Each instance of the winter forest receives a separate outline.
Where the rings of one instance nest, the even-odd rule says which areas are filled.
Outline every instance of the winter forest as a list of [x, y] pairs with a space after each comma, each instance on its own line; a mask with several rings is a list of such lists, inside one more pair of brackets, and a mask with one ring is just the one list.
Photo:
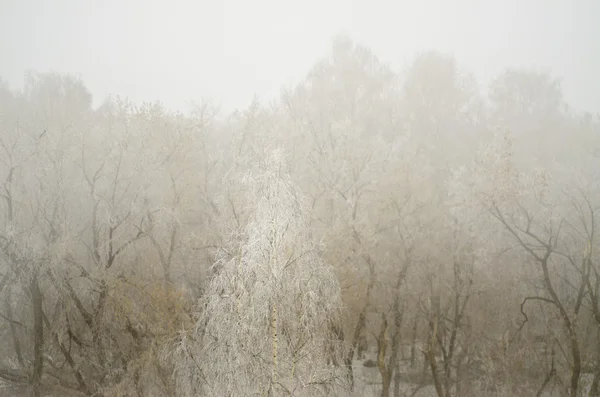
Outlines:
[[0, 396], [167, 396], [322, 396], [441, 397], [600, 396], [600, 229], [600, 117], [575, 111], [564, 100], [558, 78], [533, 70], [507, 69], [484, 87], [454, 58], [438, 52], [423, 52], [401, 71], [393, 70], [368, 49], [342, 35], [331, 42], [329, 55], [315, 64], [303, 80], [270, 103], [254, 102], [249, 108], [226, 115], [209, 102], [198, 104], [190, 114], [175, 113], [156, 103], [134, 103], [116, 96], [94, 109], [91, 94], [80, 77], [57, 73], [29, 73], [20, 92], [0, 85]]

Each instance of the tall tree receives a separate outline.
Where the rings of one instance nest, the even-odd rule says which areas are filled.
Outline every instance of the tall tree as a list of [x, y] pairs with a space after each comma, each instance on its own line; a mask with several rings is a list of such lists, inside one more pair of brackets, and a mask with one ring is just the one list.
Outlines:
[[[235, 236], [223, 258], [201, 305], [202, 313], [192, 336], [178, 346], [182, 356], [177, 369], [180, 376], [179, 389], [180, 395], [192, 395], [199, 389], [214, 395], [258, 394], [271, 396], [284, 394], [303, 395], [329, 395], [331, 387], [343, 385], [343, 368], [327, 363], [340, 362], [341, 348], [331, 330], [330, 324], [338, 320], [340, 305], [340, 292], [338, 283], [330, 267], [323, 262], [318, 245], [312, 238], [304, 200], [289, 176], [283, 153], [276, 151], [260, 164], [259, 168], [247, 177], [249, 200], [254, 203], [249, 221], [239, 236]], [[209, 362], [201, 357], [213, 357]]]

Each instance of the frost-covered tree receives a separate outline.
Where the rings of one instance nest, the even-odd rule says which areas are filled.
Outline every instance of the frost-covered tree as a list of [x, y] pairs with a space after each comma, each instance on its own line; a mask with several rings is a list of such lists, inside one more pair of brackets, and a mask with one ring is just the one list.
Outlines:
[[332, 388], [344, 386], [345, 370], [341, 363], [343, 345], [339, 343], [334, 331], [341, 305], [339, 284], [331, 268], [322, 260], [319, 246], [311, 235], [305, 202], [290, 178], [282, 151], [275, 151], [244, 178], [252, 214], [247, 224], [233, 239], [228, 249], [224, 249], [217, 273], [208, 287], [196, 327], [178, 346], [178, 351], [183, 356], [177, 367], [179, 395], [190, 396], [201, 390], [213, 396], [332, 395]]

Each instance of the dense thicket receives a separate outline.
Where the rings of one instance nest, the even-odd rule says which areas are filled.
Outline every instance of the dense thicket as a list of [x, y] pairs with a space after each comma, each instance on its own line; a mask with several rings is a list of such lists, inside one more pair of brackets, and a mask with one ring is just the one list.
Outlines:
[[159, 104], [137, 104], [115, 97], [93, 110], [90, 92], [77, 77], [52, 73], [27, 75], [24, 89], [15, 93], [0, 83], [0, 380], [11, 395], [25, 390], [33, 395], [158, 396], [267, 396], [362, 395], [513, 396], [533, 395], [600, 396], [600, 277], [598, 217], [600, 206], [600, 117], [576, 112], [564, 102], [558, 81], [535, 71], [509, 69], [484, 89], [450, 57], [434, 52], [420, 54], [404, 73], [396, 73], [365, 48], [342, 36], [334, 41], [329, 56], [315, 64], [304, 80], [267, 106], [258, 102], [234, 114], [221, 114], [208, 102], [187, 115], [167, 111]]

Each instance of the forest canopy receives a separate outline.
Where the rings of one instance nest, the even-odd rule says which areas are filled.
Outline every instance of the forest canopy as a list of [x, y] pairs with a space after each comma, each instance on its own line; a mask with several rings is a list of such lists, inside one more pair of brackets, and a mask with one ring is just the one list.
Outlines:
[[0, 83], [0, 392], [71, 396], [367, 396], [600, 396], [600, 269], [598, 219], [600, 208], [600, 116], [580, 113], [565, 103], [558, 77], [532, 70], [507, 69], [484, 88], [451, 56], [436, 52], [420, 53], [403, 72], [394, 71], [370, 50], [343, 36], [333, 42], [328, 56], [318, 61], [301, 81], [269, 104], [256, 101], [249, 107], [226, 115], [210, 102], [198, 104], [188, 115], [172, 111], [157, 103], [133, 103], [121, 97], [109, 98], [95, 110], [83, 79], [62, 73], [28, 73], [22, 90], [14, 91]]

